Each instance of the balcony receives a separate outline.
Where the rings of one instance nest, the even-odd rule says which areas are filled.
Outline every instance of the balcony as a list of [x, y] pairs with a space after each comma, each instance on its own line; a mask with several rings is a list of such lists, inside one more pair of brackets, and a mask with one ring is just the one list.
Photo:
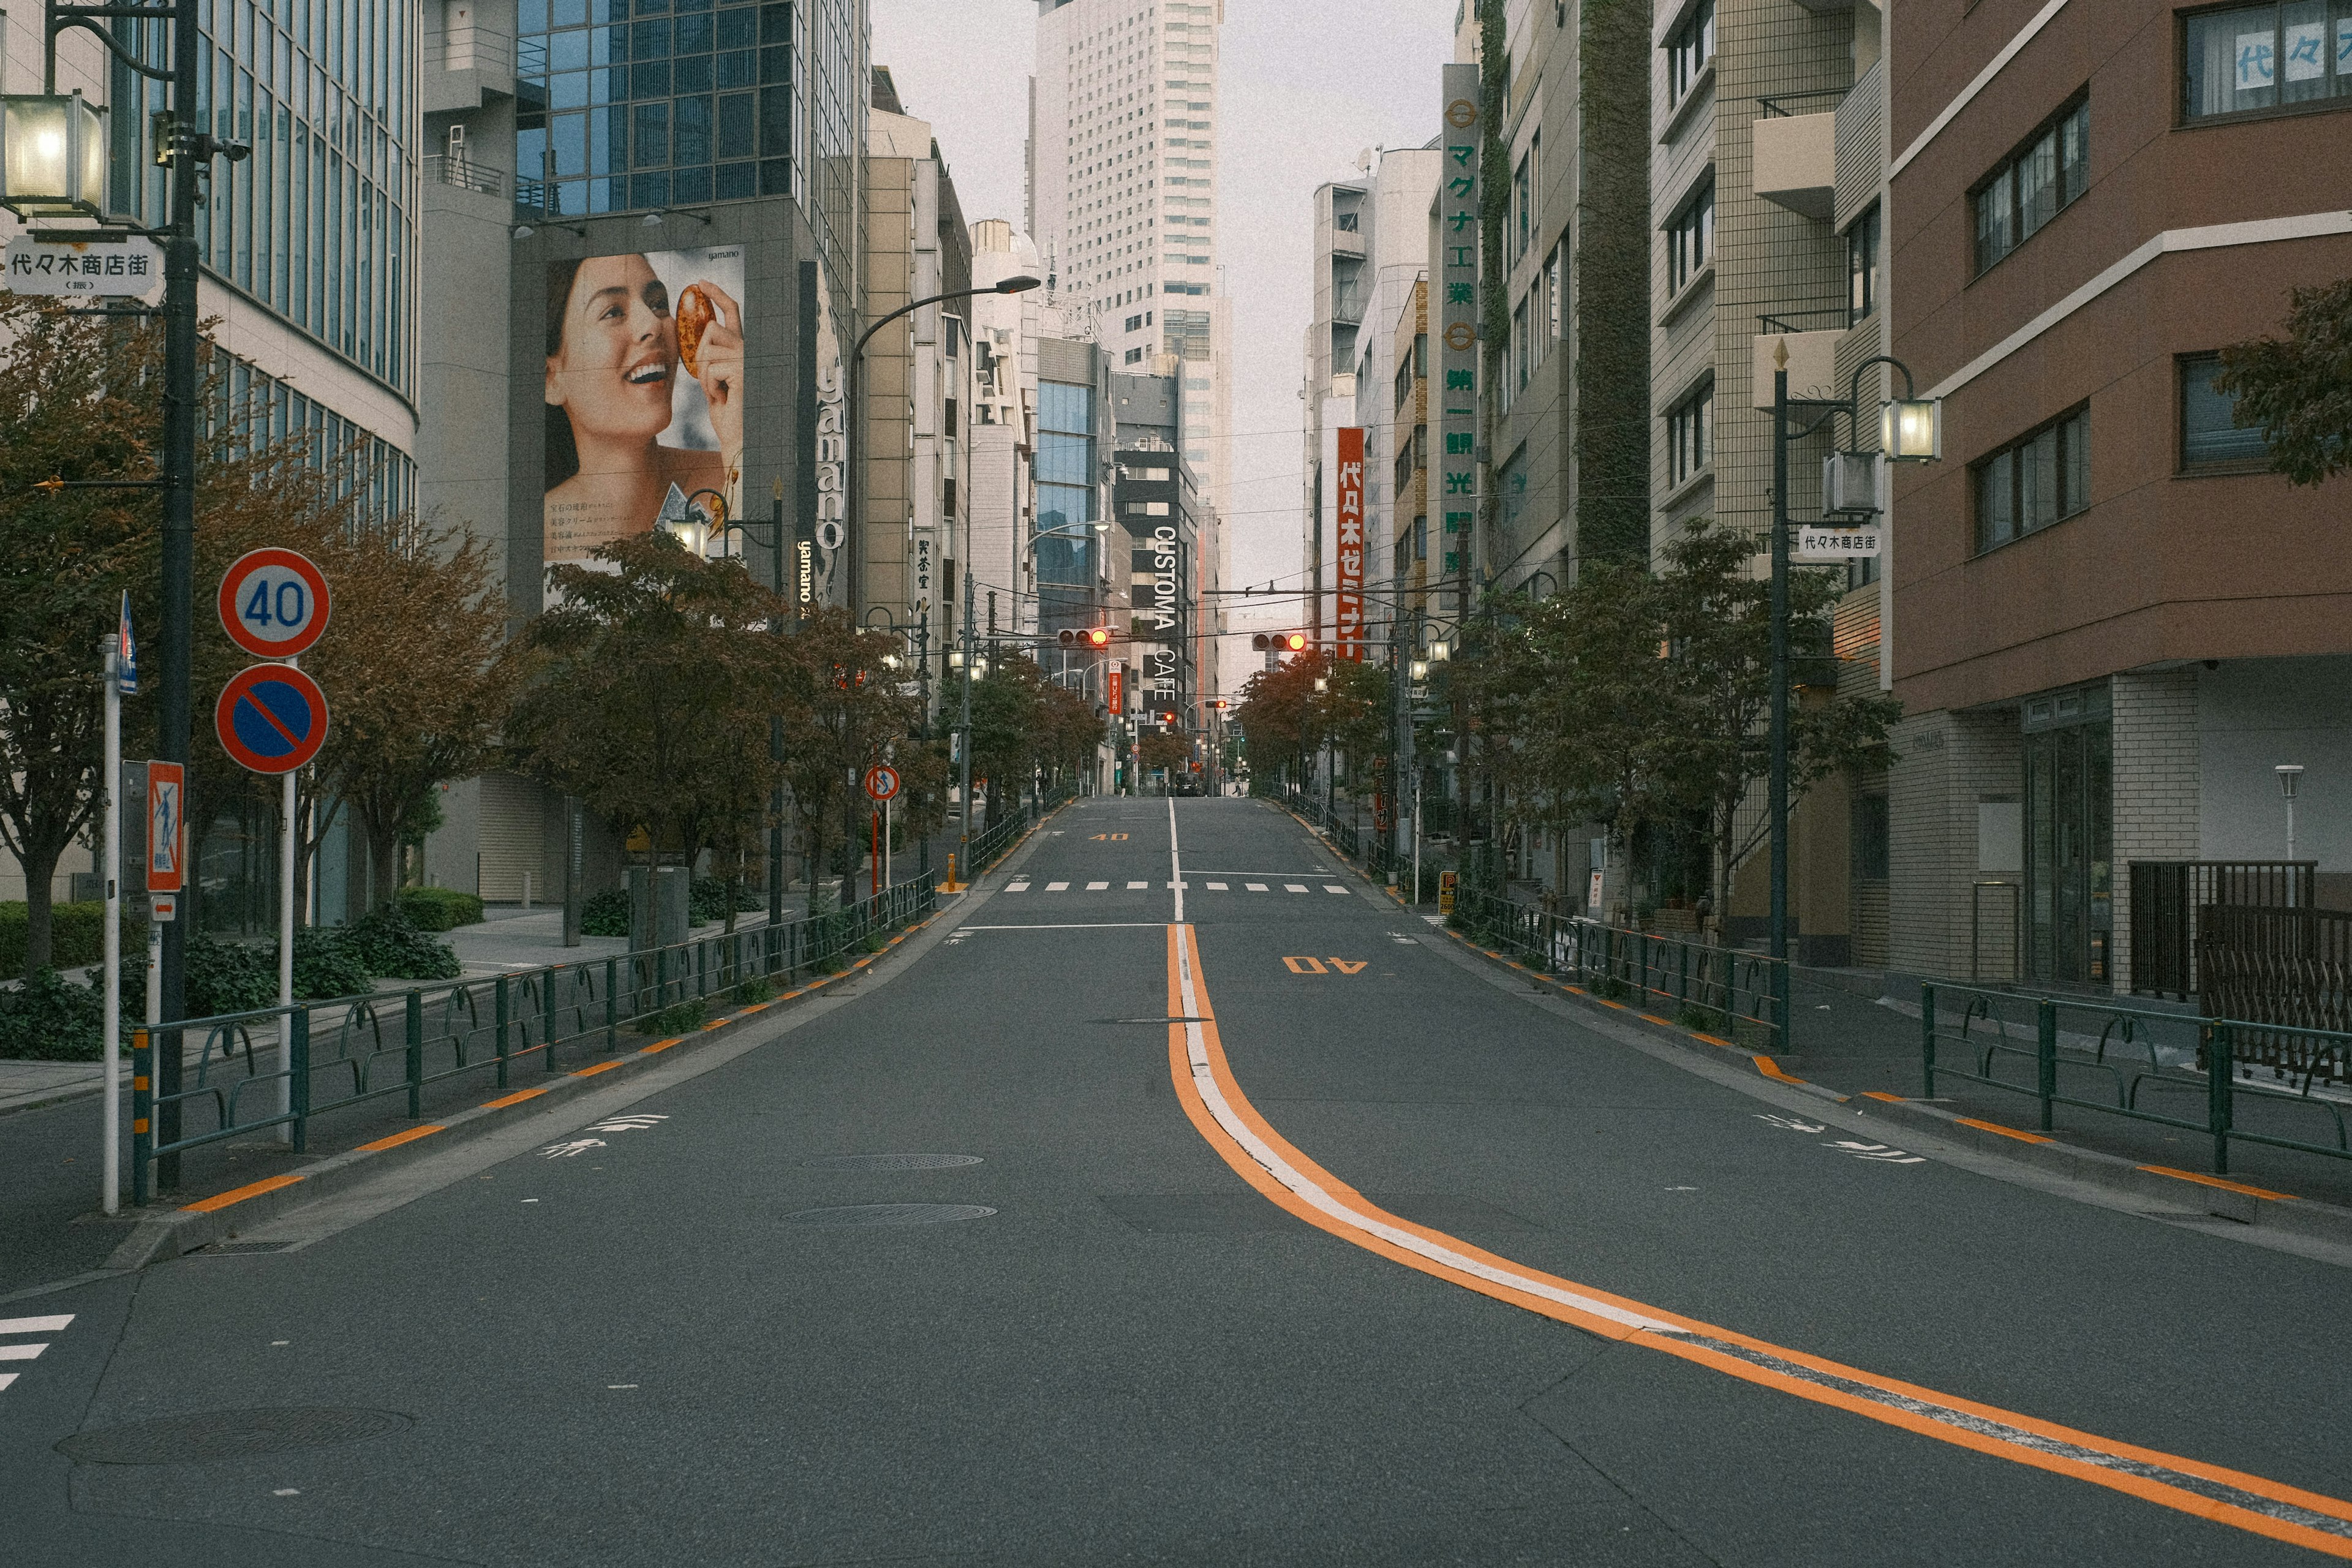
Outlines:
[[1836, 192], [1836, 113], [1833, 110], [1801, 114], [1766, 112], [1753, 121], [1753, 186], [1758, 196], [1811, 219], [1827, 222], [1832, 215]]
[[[1842, 402], [1845, 390], [1837, 384], [1836, 345], [1845, 334], [1843, 326], [1824, 330], [1790, 330], [1790, 323], [1778, 318], [1759, 318], [1766, 329], [1752, 339], [1752, 407], [1769, 410], [1775, 404], [1776, 348], [1786, 346], [1790, 400], [1793, 403]], [[1805, 312], [1809, 316], [1827, 316], [1830, 312]], [[1833, 313], [1843, 324], [1843, 311]]]
[[461, 156], [434, 154], [424, 158], [425, 176], [428, 181], [495, 196], [502, 195], [505, 187], [504, 174], [499, 169], [472, 162]]

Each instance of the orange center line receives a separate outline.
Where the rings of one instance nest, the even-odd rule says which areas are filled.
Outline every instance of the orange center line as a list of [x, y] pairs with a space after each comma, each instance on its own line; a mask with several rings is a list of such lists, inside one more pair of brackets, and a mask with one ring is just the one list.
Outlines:
[[2098, 1485], [2170, 1509], [2342, 1559], [2352, 1560], [2352, 1503], [2191, 1458], [2165, 1454], [1909, 1384], [1704, 1322], [1537, 1270], [1382, 1210], [1286, 1142], [1245, 1098], [1223, 1053], [1192, 925], [1168, 926], [1169, 1066], [1178, 1100], [1202, 1139], [1252, 1187], [1306, 1223], [1366, 1250], [1458, 1286], [1629, 1345], [1658, 1351], [1738, 1378], [1971, 1450]]

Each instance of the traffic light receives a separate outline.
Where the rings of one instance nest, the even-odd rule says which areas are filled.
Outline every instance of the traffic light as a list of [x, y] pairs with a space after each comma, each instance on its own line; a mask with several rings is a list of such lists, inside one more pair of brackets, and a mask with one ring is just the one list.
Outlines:
[[1059, 644], [1066, 647], [1077, 647], [1097, 650], [1108, 647], [1111, 640], [1111, 633], [1108, 627], [1098, 626], [1079, 629], [1065, 628], [1058, 633]]
[[1275, 634], [1254, 634], [1252, 646], [1254, 650], [1295, 653], [1305, 651], [1309, 647], [1309, 640], [1305, 633], [1293, 631]]

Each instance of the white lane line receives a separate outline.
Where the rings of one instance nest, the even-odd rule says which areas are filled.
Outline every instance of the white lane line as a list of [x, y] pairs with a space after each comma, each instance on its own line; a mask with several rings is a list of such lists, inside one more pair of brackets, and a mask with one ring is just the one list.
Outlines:
[[1286, 883], [1285, 888], [1286, 891], [1294, 893], [1306, 893], [1308, 889], [1305, 884]]
[[1030, 885], [1027, 881], [1009, 883], [1003, 890], [1009, 893], [1021, 893], [1030, 890]]
[[4, 1391], [17, 1379], [18, 1374], [11, 1373], [0, 1373], [0, 1391]]
[[1223, 891], [1228, 889], [1228, 884], [1223, 881], [1210, 881], [1205, 885], [1209, 890]]
[[48, 1347], [46, 1342], [0, 1344], [0, 1361], [30, 1361], [36, 1359]]
[[1190, 887], [1189, 882], [1172, 881], [1168, 884], [1170, 889], [1180, 891]]
[[1070, 884], [1066, 880], [1059, 881], [1052, 881], [1047, 884], [1045, 890], [1050, 892], [1066, 891]]
[[1173, 921], [1181, 925], [1185, 919], [1183, 902], [1184, 885], [1181, 864], [1181, 855], [1172, 795], [1167, 801], [1171, 844], [1171, 888], [1174, 893], [1173, 907]]
[[[1223, 1094], [1208, 1058], [1202, 1025], [1194, 1020], [1184, 1025], [1188, 1060], [1195, 1088], [1222, 1129], [1275, 1179], [1309, 1206], [1343, 1225], [1452, 1269], [1626, 1327], [1681, 1333], [1675, 1325], [1470, 1257], [1348, 1207], [1291, 1165], [1240, 1118]], [[1180, 989], [1185, 1016], [1197, 1019], [1200, 1011], [1189, 946], [1181, 931], [1176, 939]]]
[[964, 928], [958, 934], [965, 932], [1055, 931], [1108, 929], [1164, 929], [1165, 922], [1150, 921], [1128, 922], [1023, 923], [1019, 924], [982, 925]]
[[1110, 884], [1105, 880], [1089, 881], [1087, 885], [1087, 890], [1107, 890]]
[[1343, 885], [1333, 885], [1326, 884], [1323, 889], [1327, 893], [1345, 895], [1348, 890]]
[[1246, 890], [1252, 892], [1265, 892], [1270, 890], [1265, 883], [1250, 882], [1245, 884]]
[[1130, 890], [1148, 889], [1150, 886], [1149, 881], [1139, 880], [1129, 880], [1126, 884], [1126, 889]]
[[0, 1335], [9, 1335], [31, 1333], [51, 1333], [64, 1331], [74, 1320], [74, 1314], [0, 1320]]

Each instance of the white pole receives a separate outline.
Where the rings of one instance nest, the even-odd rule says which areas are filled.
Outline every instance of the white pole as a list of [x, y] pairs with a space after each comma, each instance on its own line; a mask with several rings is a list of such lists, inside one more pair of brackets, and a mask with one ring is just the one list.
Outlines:
[[[281, 1009], [291, 1009], [293, 984], [295, 912], [294, 897], [297, 847], [297, 771], [283, 774], [281, 804], [281, 864], [279, 869], [278, 972], [278, 1004]], [[278, 1026], [280, 1072], [290, 1074], [293, 1031], [291, 1011], [280, 1011]], [[281, 1116], [291, 1110], [291, 1077], [280, 1077], [277, 1110]], [[278, 1142], [292, 1143], [295, 1131], [290, 1122], [280, 1122]]]
[[108, 637], [103, 644], [104, 728], [101, 783], [104, 805], [101, 876], [104, 927], [102, 948], [103, 982], [102, 1211], [110, 1216], [120, 1211], [121, 1079], [119, 1052], [121, 1038], [121, 694], [118, 665], [119, 637]]

